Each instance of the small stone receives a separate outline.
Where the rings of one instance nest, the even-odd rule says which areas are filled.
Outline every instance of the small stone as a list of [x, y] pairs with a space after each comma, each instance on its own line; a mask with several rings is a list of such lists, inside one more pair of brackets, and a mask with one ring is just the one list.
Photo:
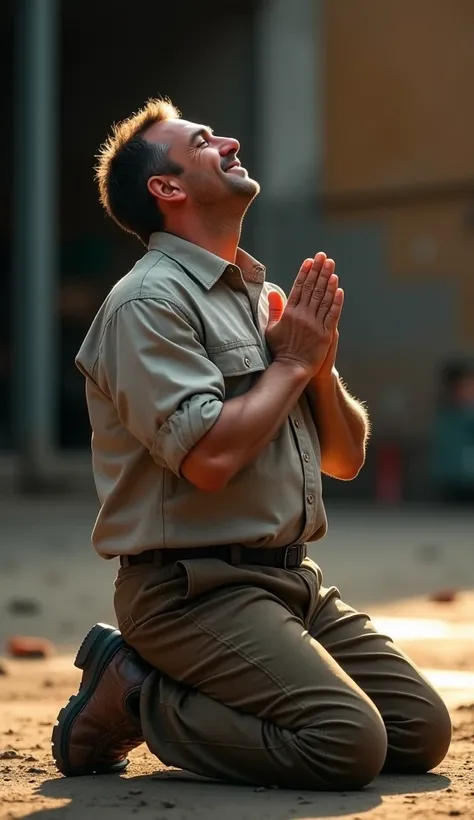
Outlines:
[[4, 760], [9, 759], [23, 759], [23, 755], [21, 754], [17, 751], [13, 749], [8, 749], [0, 753], [0, 759]]
[[161, 804], [164, 808], [170, 809], [175, 807], [177, 802], [176, 800], [163, 800], [162, 799]]
[[25, 771], [28, 773], [38, 775], [43, 774], [47, 774], [47, 771], [44, 769], [36, 767], [30, 767]]
[[38, 758], [32, 755], [29, 755], [29, 756], [25, 758], [25, 762], [38, 762]]
[[142, 790], [138, 789], [132, 789], [134, 790], [129, 790], [129, 792], [127, 792], [131, 795], [135, 795], [134, 796], [142, 794]]
[[38, 615], [41, 611], [41, 605], [37, 600], [31, 599], [26, 599], [15, 598], [10, 600], [6, 606], [6, 609], [13, 615], [24, 616], [29, 615], [27, 616]]
[[14, 732], [11, 728], [4, 732], [5, 735], [9, 735], [10, 736], [14, 734]]

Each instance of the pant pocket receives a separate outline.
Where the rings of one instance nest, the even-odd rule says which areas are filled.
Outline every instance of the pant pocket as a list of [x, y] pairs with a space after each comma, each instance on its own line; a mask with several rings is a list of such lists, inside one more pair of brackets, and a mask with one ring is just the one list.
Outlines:
[[222, 560], [211, 558], [209, 559], [194, 559], [176, 562], [186, 572], [188, 583], [186, 598], [190, 600], [198, 596], [203, 595], [221, 587], [240, 583], [247, 584], [255, 583], [255, 577], [246, 569], [232, 565]]
[[307, 611], [304, 620], [305, 626], [308, 630], [313, 621], [317, 611], [319, 601], [322, 578], [322, 572], [320, 568], [315, 562], [308, 558], [306, 558], [300, 568], [300, 572], [308, 588], [309, 594], [309, 601]]

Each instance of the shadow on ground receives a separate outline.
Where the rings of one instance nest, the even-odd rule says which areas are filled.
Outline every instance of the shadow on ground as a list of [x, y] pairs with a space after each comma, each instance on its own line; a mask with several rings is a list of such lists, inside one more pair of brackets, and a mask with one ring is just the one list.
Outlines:
[[447, 777], [435, 774], [409, 777], [381, 776], [371, 786], [359, 792], [345, 793], [323, 793], [258, 789], [233, 786], [206, 781], [180, 772], [161, 772], [151, 776], [126, 777], [106, 776], [75, 779], [53, 779], [42, 783], [36, 794], [62, 802], [57, 808], [39, 810], [22, 817], [40, 820], [84, 820], [106, 820], [112, 816], [118, 820], [127, 820], [136, 815], [143, 820], [186, 820], [190, 818], [240, 820], [262, 820], [267, 817], [276, 820], [349, 817], [362, 819], [361, 815], [379, 806], [387, 797], [403, 795], [405, 801], [414, 802], [418, 795], [445, 790], [451, 782]]

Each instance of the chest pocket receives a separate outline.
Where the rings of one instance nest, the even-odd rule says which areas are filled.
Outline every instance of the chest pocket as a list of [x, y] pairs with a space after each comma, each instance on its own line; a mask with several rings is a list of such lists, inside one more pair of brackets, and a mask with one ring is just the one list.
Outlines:
[[211, 348], [207, 351], [210, 359], [219, 369], [223, 375], [225, 384], [226, 398], [229, 399], [243, 394], [249, 390], [267, 366], [262, 352], [256, 344], [237, 343], [236, 345], [228, 345], [217, 348]]

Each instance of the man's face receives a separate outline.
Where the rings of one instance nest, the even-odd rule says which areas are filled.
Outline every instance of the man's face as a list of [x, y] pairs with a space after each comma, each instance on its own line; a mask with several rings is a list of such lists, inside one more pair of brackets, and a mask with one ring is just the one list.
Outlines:
[[171, 119], [154, 125], [148, 132], [146, 138], [151, 141], [155, 141], [169, 145], [169, 157], [183, 168], [183, 172], [176, 180], [186, 193], [186, 198], [199, 207], [210, 207], [227, 202], [244, 211], [260, 190], [258, 183], [249, 177], [247, 170], [242, 167], [237, 155], [241, 145], [236, 139], [216, 136], [209, 127], [179, 119]]

